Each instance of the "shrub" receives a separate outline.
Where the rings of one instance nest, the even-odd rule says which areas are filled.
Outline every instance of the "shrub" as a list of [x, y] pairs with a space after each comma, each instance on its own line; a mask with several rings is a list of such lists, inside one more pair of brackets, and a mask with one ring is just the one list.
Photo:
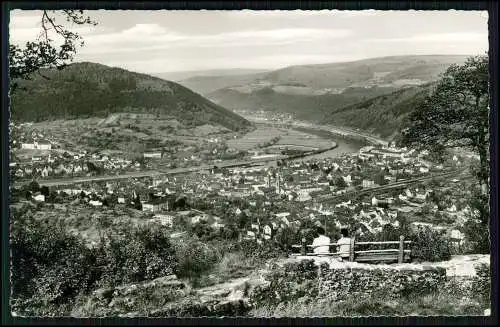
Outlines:
[[357, 296], [351, 296], [344, 301], [327, 300], [325, 301], [313, 301], [309, 303], [299, 302], [290, 302], [285, 304], [273, 305], [265, 305], [254, 308], [248, 314], [254, 317], [327, 317], [338, 316], [342, 317], [351, 316], [410, 316], [408, 315], [429, 316], [480, 315], [483, 311], [483, 307], [471, 301], [465, 301], [460, 297], [451, 296], [438, 293], [433, 294], [416, 296], [411, 298], [402, 298], [394, 300], [375, 295], [369, 296], [361, 299]]
[[96, 281], [96, 277], [88, 266], [92, 259], [93, 255], [90, 249], [86, 248], [82, 240], [68, 233], [51, 220], [37, 221], [28, 217], [22, 217], [20, 221], [15, 218], [11, 234], [12, 263], [11, 270], [12, 275], [13, 311], [19, 311], [31, 315], [52, 315], [63, 314], [75, 299], [77, 295], [90, 289]]
[[471, 218], [467, 220], [464, 224], [463, 229], [466, 239], [466, 244], [467, 252], [472, 253], [485, 254], [489, 254], [491, 249], [490, 238], [490, 234], [488, 226], [477, 220]]
[[243, 239], [238, 245], [238, 250], [240, 250], [248, 257], [254, 258], [257, 257], [261, 259], [267, 259], [280, 257], [286, 255], [286, 251], [279, 247], [275, 241], [269, 240], [264, 240], [259, 244], [256, 240], [248, 239]]
[[100, 254], [98, 264], [102, 272], [102, 278], [101, 285], [106, 286], [141, 281], [171, 274], [174, 270], [176, 265], [175, 255], [175, 251], [170, 242], [168, 233], [158, 226], [152, 226], [135, 228], [131, 228], [127, 226], [120, 226], [116, 233], [108, 233], [101, 242], [100, 248], [95, 250]]
[[417, 230], [411, 231], [408, 239], [412, 241], [411, 248], [412, 258], [417, 261], [443, 261], [451, 259], [451, 249], [449, 245], [449, 241], [446, 237], [444, 231], [437, 231], [427, 226], [423, 227], [419, 226]]
[[202, 242], [194, 240], [187, 241], [182, 241], [178, 244], [176, 249], [177, 257], [177, 264], [174, 271], [177, 276], [182, 278], [183, 277], [197, 279], [203, 274], [211, 270], [220, 259], [220, 255], [216, 249]]
[[218, 234], [216, 230], [209, 225], [207, 221], [202, 220], [202, 221], [195, 223], [191, 228], [191, 232], [196, 235], [196, 236], [202, 240], [210, 240], [215, 238]]
[[472, 284], [472, 288], [473, 292], [477, 294], [481, 302], [485, 304], [490, 305], [491, 297], [491, 279], [490, 264], [480, 264], [475, 267], [476, 272], [476, 276], [473, 280]]

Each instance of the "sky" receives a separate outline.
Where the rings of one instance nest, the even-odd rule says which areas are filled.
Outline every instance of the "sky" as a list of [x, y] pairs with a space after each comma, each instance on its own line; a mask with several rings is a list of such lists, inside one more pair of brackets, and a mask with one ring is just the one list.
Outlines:
[[[182, 11], [97, 10], [85, 12], [93, 19], [98, 22], [98, 26], [68, 26], [83, 37], [85, 45], [78, 50], [75, 61], [90, 61], [143, 73], [154, 73], [235, 68], [254, 69], [278, 69], [286, 66], [351, 61], [369, 58], [398, 55], [470, 55], [483, 54], [488, 48], [488, 15], [486, 11], [341, 11], [335, 10], [307, 11]], [[9, 29], [11, 43], [22, 45], [27, 41], [35, 39], [41, 30], [41, 12], [32, 10], [11, 10]], [[63, 23], [64, 19], [57, 16], [57, 21]]]

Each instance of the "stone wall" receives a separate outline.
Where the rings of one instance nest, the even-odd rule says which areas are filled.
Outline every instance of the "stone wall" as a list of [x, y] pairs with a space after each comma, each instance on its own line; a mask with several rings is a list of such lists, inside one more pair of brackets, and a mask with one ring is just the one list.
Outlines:
[[336, 300], [342, 300], [349, 296], [366, 296], [374, 294], [379, 294], [391, 298], [413, 294], [433, 292], [445, 286], [446, 281], [446, 270], [442, 268], [428, 267], [421, 269], [386, 269], [388, 268], [374, 269], [342, 268], [332, 268], [323, 263], [318, 269], [318, 297]]
[[302, 261], [287, 263], [281, 267], [275, 267], [267, 277], [269, 284], [255, 290], [251, 300], [256, 304], [276, 304], [281, 302], [298, 301], [308, 301], [316, 299], [330, 299], [337, 301], [345, 299], [349, 296], [359, 296], [380, 295], [390, 298], [419, 293], [430, 293], [446, 286], [446, 269], [427, 266], [414, 269], [397, 267], [392, 268], [386, 264], [383, 268], [374, 268], [370, 269], [354, 267], [333, 267], [326, 264], [316, 265], [313, 260], [300, 260]]

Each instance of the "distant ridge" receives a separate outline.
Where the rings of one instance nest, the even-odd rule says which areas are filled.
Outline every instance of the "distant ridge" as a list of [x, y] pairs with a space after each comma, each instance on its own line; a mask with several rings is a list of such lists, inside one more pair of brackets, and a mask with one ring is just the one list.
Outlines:
[[174, 81], [178, 82], [183, 80], [200, 77], [212, 77], [216, 76], [217, 77], [226, 76], [249, 75], [263, 73], [272, 71], [268, 69], [257, 69], [237, 68], [234, 69], [222, 69], [202, 70], [184, 71], [170, 72], [166, 72], [152, 73], [149, 75], [160, 77], [160, 78]]
[[[421, 97], [415, 95], [415, 100], [407, 99], [412, 93], [422, 89], [428, 84], [437, 81], [451, 64], [462, 64], [467, 59], [468, 55], [407, 55], [405, 56], [391, 56], [353, 61], [322, 64], [292, 66], [259, 75], [252, 81], [222, 88], [210, 93], [205, 93], [206, 97], [226, 108], [237, 111], [263, 111], [290, 113], [302, 120], [320, 122], [327, 120], [334, 125], [341, 123], [347, 127], [354, 127], [374, 131], [382, 135], [391, 135], [400, 119], [398, 113], [405, 113], [412, 108], [395, 107], [390, 103], [381, 100], [384, 95], [396, 101], [402, 100], [413, 102]], [[192, 85], [193, 90], [204, 90], [204, 85]], [[372, 104], [368, 101], [378, 97], [377, 101]], [[376, 119], [378, 110], [380, 116], [385, 118]], [[395, 123], [390, 123], [389, 116]], [[395, 110], [390, 114], [390, 108]], [[400, 93], [392, 93], [404, 90]]]

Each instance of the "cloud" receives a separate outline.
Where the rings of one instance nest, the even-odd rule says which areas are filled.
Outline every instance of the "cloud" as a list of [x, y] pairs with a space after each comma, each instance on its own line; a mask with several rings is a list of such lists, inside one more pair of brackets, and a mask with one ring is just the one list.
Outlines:
[[476, 55], [483, 54], [488, 48], [488, 37], [487, 33], [460, 32], [454, 33], [417, 34], [406, 38], [374, 38], [362, 40], [360, 42], [363, 48], [369, 48], [372, 57], [382, 56], [405, 55], [433, 55], [437, 54], [448, 55]]
[[103, 34], [86, 37], [87, 47], [83, 50], [87, 53], [107, 53], [147, 51], [170, 50], [177, 48], [224, 48], [228, 49], [238, 47], [265, 46], [274, 46], [304, 42], [315, 42], [322, 41], [327, 42], [332, 39], [347, 38], [353, 34], [350, 30], [289, 28], [269, 30], [250, 30], [215, 34], [193, 35], [182, 34], [168, 30], [155, 24], [137, 24], [131, 28], [117, 33]]
[[275, 69], [293, 65], [298, 65], [314, 63], [325, 63], [349, 61], [364, 58], [345, 55], [344, 56], [326, 55], [304, 55], [300, 54], [283, 56], [279, 55], [269, 55], [246, 57], [239, 55], [230, 55], [213, 58], [209, 61], [198, 60], [200, 58], [163, 58], [135, 60], [128, 60], [125, 58], [101, 61], [103, 64], [120, 67], [124, 69], [149, 73], [154, 73], [170, 71], [197, 70], [208, 70], [223, 67], [227, 69], [236, 68], [253, 68], [257, 67], [265, 69]]
[[476, 42], [488, 41], [488, 33], [479, 33], [463, 32], [461, 33], [450, 33], [434, 34], [430, 34], [418, 35], [412, 38], [413, 41], [424, 42], [430, 41], [431, 42]]
[[386, 43], [420, 43], [433, 42], [454, 43], [458, 44], [475, 42], [488, 43], [488, 33], [464, 32], [457, 32], [453, 33], [447, 33], [425, 34], [416, 35], [404, 38], [372, 38], [363, 40], [363, 42], [372, 43], [378, 43], [382, 44]]
[[337, 17], [364, 17], [377, 15], [382, 11], [377, 11], [372, 9], [368, 10], [330, 10], [326, 9], [320, 10], [298, 10], [249, 10], [229, 11], [228, 15], [240, 18], [249, 18], [253, 19], [258, 18], [268, 18], [272, 19], [281, 18], [297, 18], [302, 19], [306, 16], [331, 16], [332, 18]]
[[[13, 10], [10, 15], [9, 28], [9, 42], [20, 45], [30, 41], [36, 40], [43, 33], [41, 18], [42, 20], [42, 11], [32, 10]], [[69, 30], [82, 36], [90, 36], [99, 33], [104, 33], [110, 30], [100, 26], [97, 27], [89, 25], [79, 25], [72, 23], [66, 21], [58, 12], [53, 16], [58, 24]], [[62, 44], [62, 38], [49, 27], [48, 36], [55, 41], [56, 46]]]
[[30, 12], [30, 16], [24, 16], [12, 14], [10, 16], [9, 23], [9, 27], [12, 29], [35, 28], [33, 27], [41, 26], [41, 14], [37, 15], [32, 15], [34, 14]]
[[130, 28], [125, 30], [120, 34], [135, 37], [152, 36], [165, 34], [166, 32], [165, 28], [157, 24], [137, 24]]
[[[256, 11], [245, 10], [241, 11], [213, 11], [149, 13], [145, 11], [137, 12], [104, 11], [89, 14], [100, 22], [98, 26], [69, 26], [71, 30], [81, 35], [86, 45], [78, 51], [76, 60], [98, 62], [137, 71], [150, 72], [209, 69], [225, 67], [274, 68], [297, 64], [309, 64], [323, 62], [350, 61], [370, 57], [404, 54], [445, 54], [479, 52], [488, 47], [488, 36], [483, 12], [470, 13], [466, 12], [411, 12], [403, 11], [399, 12], [367, 10], [357, 11], [324, 10], [316, 11]], [[34, 39], [41, 31], [41, 12], [31, 11], [16, 11], [15, 15], [11, 13], [10, 30], [10, 42], [21, 43]]]

